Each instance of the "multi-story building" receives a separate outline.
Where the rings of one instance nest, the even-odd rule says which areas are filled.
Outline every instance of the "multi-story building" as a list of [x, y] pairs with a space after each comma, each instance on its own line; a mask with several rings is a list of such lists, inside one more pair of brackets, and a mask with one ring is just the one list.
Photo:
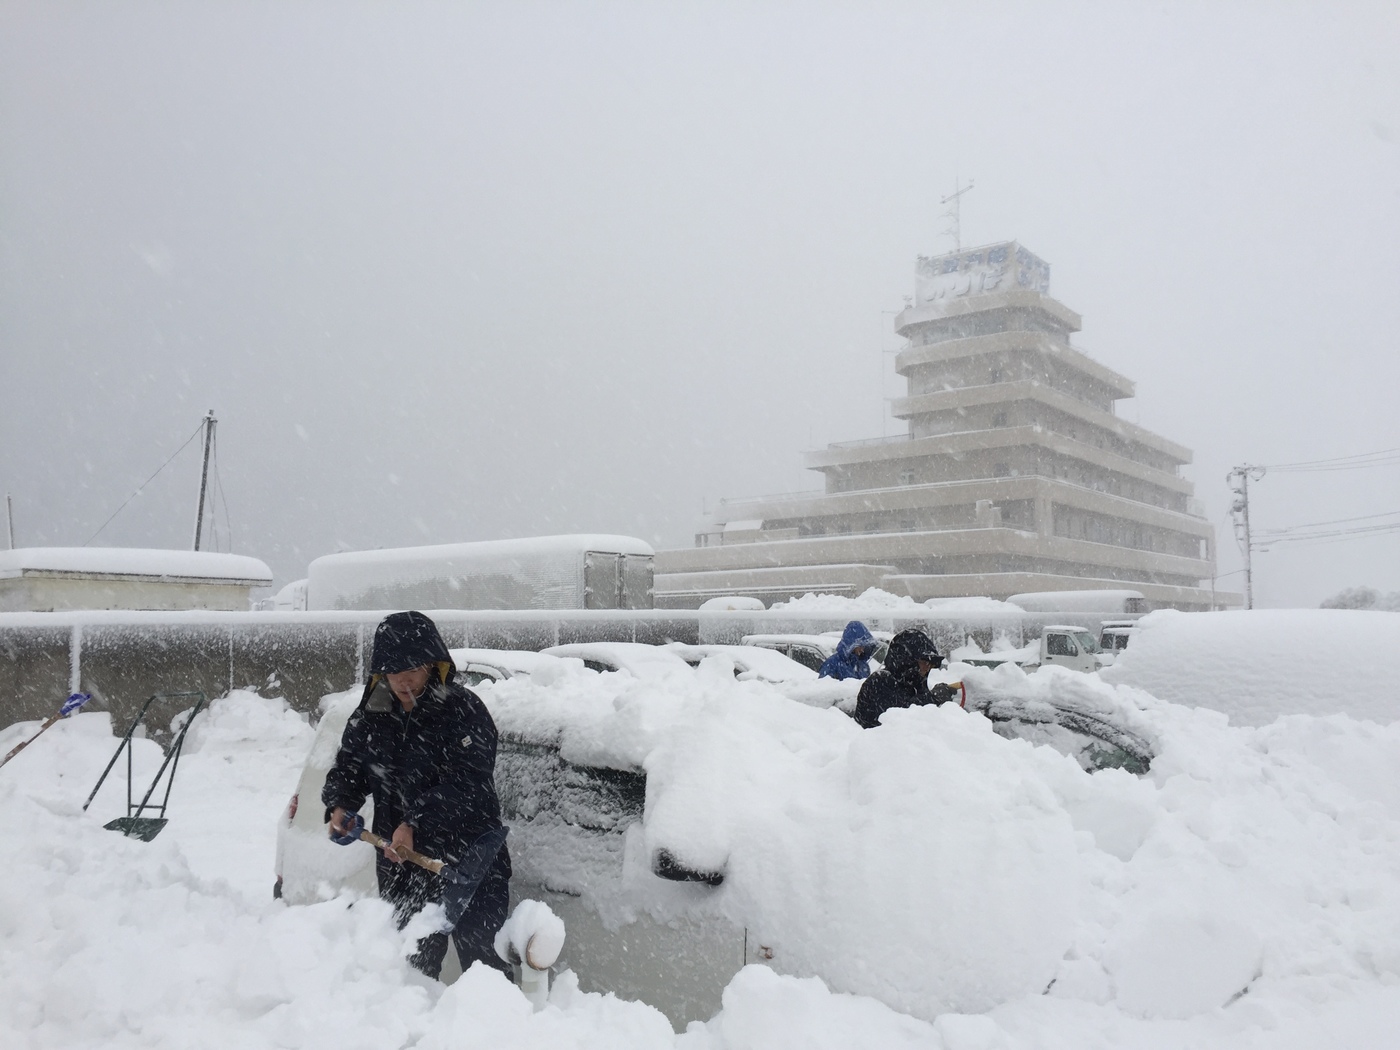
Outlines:
[[1200, 584], [1214, 573], [1214, 531], [1178, 470], [1193, 458], [1189, 449], [1116, 416], [1115, 401], [1134, 396], [1134, 383], [1071, 345], [1081, 317], [1049, 296], [1049, 266], [1013, 241], [917, 261], [915, 299], [896, 319], [895, 328], [909, 342], [896, 359], [896, 371], [907, 379], [907, 396], [894, 401], [893, 415], [908, 421], [908, 431], [895, 437], [838, 443], [806, 455], [807, 466], [825, 475], [825, 491], [723, 501], [694, 548], [657, 552], [655, 585], [657, 606], [694, 607], [711, 596], [743, 594], [774, 601], [812, 591], [854, 595], [873, 585], [918, 599], [975, 595], [1004, 598], [1019, 592], [1099, 588], [1138, 589], [1153, 607], [1209, 608], [1225, 597]]

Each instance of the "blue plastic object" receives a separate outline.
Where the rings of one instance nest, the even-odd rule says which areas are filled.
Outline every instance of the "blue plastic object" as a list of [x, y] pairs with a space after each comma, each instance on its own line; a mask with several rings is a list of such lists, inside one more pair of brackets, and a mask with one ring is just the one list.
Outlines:
[[364, 818], [357, 812], [347, 812], [346, 816], [349, 826], [347, 833], [342, 835], [332, 832], [330, 836], [333, 842], [342, 845], [349, 845], [360, 841], [360, 834], [365, 828]]
[[85, 693], [73, 693], [67, 699], [61, 707], [59, 713], [60, 717], [66, 717], [79, 709], [92, 699], [92, 695]]

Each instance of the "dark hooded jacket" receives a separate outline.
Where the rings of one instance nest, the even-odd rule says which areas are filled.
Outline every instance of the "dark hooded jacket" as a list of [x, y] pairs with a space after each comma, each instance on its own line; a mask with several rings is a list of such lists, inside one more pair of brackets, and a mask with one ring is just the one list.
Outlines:
[[919, 673], [918, 660], [927, 659], [937, 668], [943, 661], [931, 639], [921, 631], [911, 629], [897, 633], [890, 643], [884, 669], [873, 674], [863, 684], [858, 695], [855, 718], [863, 728], [876, 727], [883, 713], [891, 708], [944, 703], [954, 695], [950, 687], [939, 685], [930, 690], [926, 676]]
[[[831, 677], [838, 680], [867, 678], [870, 674], [868, 659], [878, 646], [877, 642], [862, 622], [853, 621], [847, 624], [835, 653], [824, 661], [819, 670], [819, 677]], [[855, 650], [861, 650], [866, 654], [862, 657], [856, 655]]]
[[[376, 631], [370, 677], [360, 704], [348, 720], [336, 759], [321, 795], [329, 816], [334, 806], [358, 811], [370, 795], [374, 800], [373, 830], [388, 839], [401, 822], [413, 827], [416, 851], [456, 863], [462, 850], [485, 831], [501, 826], [500, 807], [494, 783], [497, 729], [482, 700], [461, 684], [446, 646], [432, 621], [421, 613], [409, 612], [387, 616]], [[434, 669], [425, 689], [407, 713], [389, 688], [385, 675], [425, 665]]]

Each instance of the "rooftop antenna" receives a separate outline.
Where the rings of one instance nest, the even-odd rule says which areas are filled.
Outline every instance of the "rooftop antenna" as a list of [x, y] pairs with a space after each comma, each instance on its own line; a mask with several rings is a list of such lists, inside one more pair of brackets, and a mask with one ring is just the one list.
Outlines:
[[951, 230], [955, 243], [955, 251], [961, 251], [960, 216], [960, 200], [962, 195], [974, 188], [974, 183], [970, 180], [966, 186], [960, 186], [959, 180], [955, 174], [955, 191], [942, 199], [940, 203], [946, 206], [952, 204], [946, 214], [951, 221]]

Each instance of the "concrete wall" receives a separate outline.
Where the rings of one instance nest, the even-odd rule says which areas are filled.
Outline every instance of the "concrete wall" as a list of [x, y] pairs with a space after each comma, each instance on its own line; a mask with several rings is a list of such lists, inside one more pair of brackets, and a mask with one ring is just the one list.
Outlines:
[[0, 579], [0, 612], [39, 612], [100, 609], [152, 610], [170, 611], [194, 609], [224, 611], [245, 611], [249, 609], [251, 588], [248, 584], [230, 583], [166, 581], [101, 575], [81, 578], [64, 575], [27, 572], [20, 576]]

